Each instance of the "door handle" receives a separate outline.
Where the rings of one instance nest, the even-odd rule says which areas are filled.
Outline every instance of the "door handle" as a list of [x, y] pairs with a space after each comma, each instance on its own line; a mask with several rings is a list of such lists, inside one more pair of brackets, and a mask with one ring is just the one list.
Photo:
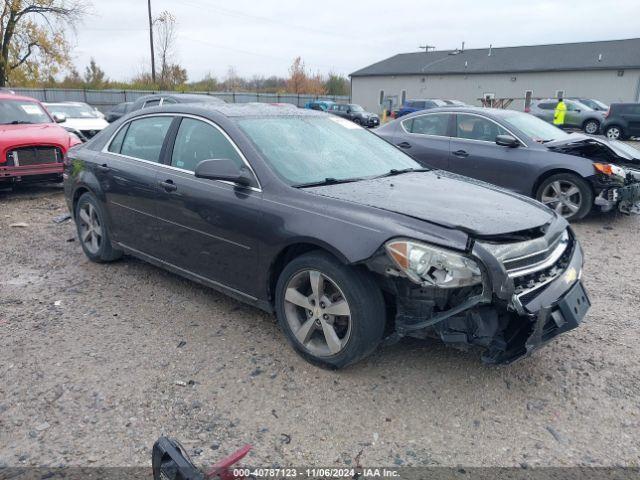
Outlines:
[[158, 182], [161, 187], [166, 191], [169, 192], [176, 191], [177, 189], [177, 185], [175, 185], [173, 181], [169, 179], [169, 180], [164, 181], [160, 181]]
[[468, 154], [465, 150], [458, 150], [454, 152], [451, 153], [454, 155], [461, 158], [464, 158], [469, 156], [469, 152]]
[[411, 144], [408, 142], [404, 141], [398, 144], [397, 145], [397, 146], [404, 149], [408, 149], [411, 148]]
[[101, 165], [97, 165], [96, 168], [99, 172], [105, 173], [110, 171], [111, 169], [107, 164], [103, 164]]

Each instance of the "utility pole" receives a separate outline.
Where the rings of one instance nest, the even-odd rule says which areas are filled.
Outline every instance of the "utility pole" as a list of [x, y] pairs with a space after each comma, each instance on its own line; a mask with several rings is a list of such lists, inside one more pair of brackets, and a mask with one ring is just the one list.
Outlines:
[[151, 62], [152, 80], [155, 85], [156, 82], [155, 59], [154, 49], [153, 32], [153, 23], [151, 9], [151, 0], [148, 0], [148, 8], [149, 30], [150, 42]]
[[420, 49], [424, 49], [426, 53], [427, 52], [430, 50], [435, 50], [436, 47], [431, 45], [425, 45], [423, 46], [419, 46]]

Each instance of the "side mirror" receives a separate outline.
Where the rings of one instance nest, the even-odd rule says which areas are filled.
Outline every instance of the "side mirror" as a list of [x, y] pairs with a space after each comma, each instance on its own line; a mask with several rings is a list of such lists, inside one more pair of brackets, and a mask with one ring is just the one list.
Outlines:
[[66, 116], [63, 114], [55, 114], [54, 113], [53, 118], [56, 123], [62, 123], [66, 122]]
[[510, 135], [498, 135], [495, 140], [495, 143], [500, 146], [508, 147], [513, 148], [518, 147], [520, 144], [518, 140], [512, 136]]
[[243, 186], [252, 186], [253, 182], [253, 178], [247, 167], [238, 167], [234, 161], [227, 159], [206, 159], [198, 163], [194, 172], [196, 177], [213, 180], [219, 180], [231, 182]]

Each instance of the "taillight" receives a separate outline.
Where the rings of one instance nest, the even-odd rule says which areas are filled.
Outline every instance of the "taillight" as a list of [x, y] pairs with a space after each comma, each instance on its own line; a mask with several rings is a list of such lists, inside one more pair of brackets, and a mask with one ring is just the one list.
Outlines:
[[531, 110], [530, 107], [525, 107], [524, 112], [526, 113], [530, 113]]
[[608, 118], [610, 115], [610, 107], [609, 107], [606, 112], [604, 116], [604, 118]]

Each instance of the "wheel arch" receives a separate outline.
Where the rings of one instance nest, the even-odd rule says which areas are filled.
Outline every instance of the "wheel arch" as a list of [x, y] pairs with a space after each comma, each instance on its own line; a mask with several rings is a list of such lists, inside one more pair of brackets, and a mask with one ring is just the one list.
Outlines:
[[582, 129], [584, 130], [588, 122], [595, 121], [598, 125], [599, 128], [603, 126], [602, 125], [603, 121], [600, 119], [596, 117], [587, 117], [582, 123]]
[[335, 257], [342, 263], [346, 265], [350, 264], [349, 260], [340, 252], [333, 247], [323, 242], [313, 239], [300, 239], [287, 245], [280, 250], [274, 258], [270, 265], [268, 277], [267, 291], [268, 299], [272, 304], [275, 299], [275, 295], [276, 285], [281, 272], [288, 263], [295, 258], [306, 253], [317, 250], [325, 252]]
[[577, 176], [585, 180], [590, 187], [595, 197], [595, 191], [592, 182], [576, 171], [568, 168], [553, 168], [542, 173], [537, 179], [533, 186], [531, 194], [532, 197], [537, 199], [537, 192], [542, 183], [548, 178], [554, 175], [563, 173], [570, 174]]

